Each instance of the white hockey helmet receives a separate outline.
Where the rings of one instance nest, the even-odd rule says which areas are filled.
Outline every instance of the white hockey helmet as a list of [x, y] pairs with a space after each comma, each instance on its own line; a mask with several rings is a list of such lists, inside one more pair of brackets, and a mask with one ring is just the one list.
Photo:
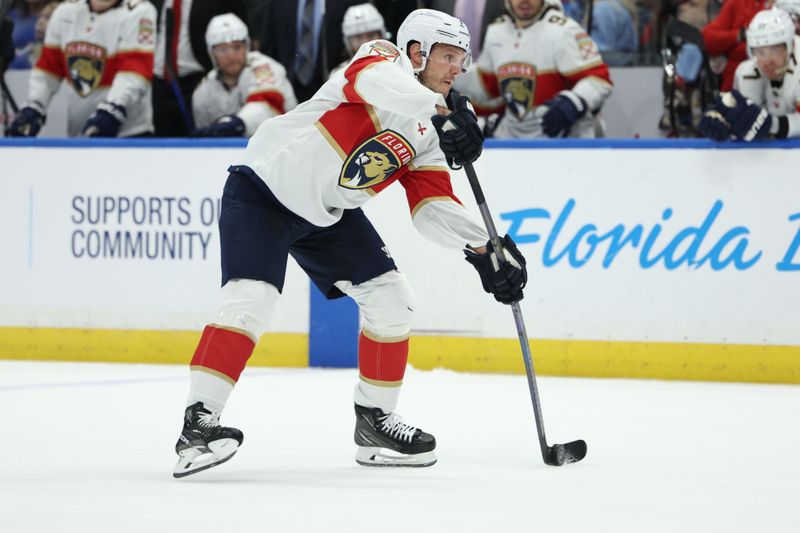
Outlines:
[[205, 37], [208, 52], [214, 66], [217, 66], [212, 49], [215, 45], [232, 42], [245, 41], [247, 50], [249, 51], [251, 43], [249, 36], [248, 28], [242, 20], [233, 13], [226, 13], [213, 17], [210, 21], [207, 27]]
[[397, 36], [397, 46], [404, 54], [409, 55], [409, 42], [419, 42], [422, 55], [422, 62], [420, 67], [414, 69], [415, 73], [424, 70], [432, 48], [437, 43], [451, 45], [463, 49], [466, 53], [466, 58], [462, 67], [465, 72], [471, 62], [470, 39], [469, 30], [463, 22], [452, 16], [439, 11], [428, 9], [418, 9], [409, 14], [399, 28]]
[[774, 7], [778, 8], [786, 12], [793, 17], [800, 17], [800, 0], [775, 0]]
[[376, 8], [370, 3], [364, 3], [349, 7], [345, 13], [342, 24], [342, 32], [345, 45], [349, 47], [348, 38], [368, 32], [379, 32], [384, 39], [388, 39], [389, 35], [385, 27], [384, 18]]
[[794, 42], [795, 30], [794, 24], [788, 13], [780, 9], [772, 8], [757, 13], [751, 21], [747, 28], [746, 32], [747, 50], [749, 55], [752, 56], [754, 48], [784, 44], [786, 45], [788, 54], [792, 55]]

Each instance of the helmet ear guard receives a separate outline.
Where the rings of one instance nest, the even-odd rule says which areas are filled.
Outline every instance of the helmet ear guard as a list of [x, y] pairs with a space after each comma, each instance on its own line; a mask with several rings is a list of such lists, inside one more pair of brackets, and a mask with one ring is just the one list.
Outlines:
[[418, 73], [425, 69], [429, 57], [434, 44], [447, 44], [460, 48], [466, 52], [466, 59], [462, 67], [465, 71], [471, 62], [470, 39], [469, 31], [464, 23], [455, 17], [439, 11], [428, 9], [418, 9], [409, 14], [400, 27], [396, 39], [398, 48], [410, 58], [410, 47], [413, 42], [419, 43], [422, 60], [420, 67], [414, 67], [414, 72]]

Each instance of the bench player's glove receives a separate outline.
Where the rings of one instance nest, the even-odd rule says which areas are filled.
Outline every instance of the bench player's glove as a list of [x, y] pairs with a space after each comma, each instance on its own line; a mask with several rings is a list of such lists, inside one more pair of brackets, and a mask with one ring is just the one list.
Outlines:
[[246, 129], [245, 125], [242, 119], [235, 115], [227, 115], [219, 118], [212, 124], [203, 128], [197, 128], [193, 130], [191, 136], [196, 137], [231, 137], [244, 136]]
[[431, 120], [438, 134], [440, 147], [445, 156], [451, 168], [460, 167], [467, 163], [471, 163], [478, 159], [482, 152], [484, 137], [468, 98], [452, 90], [447, 100], [452, 111], [448, 116], [434, 115]]
[[548, 108], [542, 118], [542, 128], [544, 133], [549, 137], [566, 137], [574, 123], [586, 114], [588, 107], [584, 99], [573, 92], [566, 90], [560, 92], [553, 98], [542, 104]]
[[710, 110], [705, 113], [698, 125], [698, 130], [703, 136], [718, 142], [723, 142], [730, 139], [731, 133], [731, 129], [730, 125], [718, 111], [714, 110]]
[[486, 254], [480, 254], [468, 249], [464, 250], [466, 260], [478, 271], [484, 290], [493, 295], [498, 302], [509, 305], [524, 299], [523, 290], [527, 282], [526, 260], [519, 251], [511, 237], [507, 235], [502, 240], [502, 247], [505, 252], [506, 261], [500, 267], [498, 258], [490, 240], [487, 244], [487, 250]]
[[116, 137], [122, 124], [126, 118], [126, 111], [125, 107], [109, 102], [101, 102], [89, 117], [81, 133], [87, 137]]
[[17, 114], [9, 127], [6, 131], [6, 136], [11, 137], [35, 137], [39, 132], [46, 119], [44, 113], [44, 109], [37, 104], [32, 104], [22, 108]]
[[732, 134], [739, 140], [746, 141], [762, 140], [768, 138], [772, 122], [772, 118], [768, 111], [745, 97], [738, 90], [734, 89], [729, 93], [723, 93], [716, 101], [714, 109], [721, 114], [730, 125]]

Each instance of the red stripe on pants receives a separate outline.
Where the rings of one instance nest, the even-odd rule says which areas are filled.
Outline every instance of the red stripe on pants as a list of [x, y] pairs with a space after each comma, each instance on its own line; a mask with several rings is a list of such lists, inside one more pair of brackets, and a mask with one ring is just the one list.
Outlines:
[[239, 377], [254, 349], [255, 343], [246, 335], [232, 331], [211, 326], [206, 326], [191, 362], [191, 366], [199, 366], [213, 370], [231, 378], [234, 382], [238, 381]]
[[381, 342], [370, 339], [361, 332], [359, 339], [359, 349], [358, 354], [360, 374], [365, 378], [378, 381], [397, 382], [403, 379], [407, 361], [409, 343], [408, 339], [398, 342]]

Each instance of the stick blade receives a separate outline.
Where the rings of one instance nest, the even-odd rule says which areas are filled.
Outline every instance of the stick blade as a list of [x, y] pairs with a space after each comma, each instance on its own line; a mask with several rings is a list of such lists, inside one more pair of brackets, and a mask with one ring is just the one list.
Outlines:
[[587, 446], [585, 441], [581, 440], [577, 440], [564, 444], [556, 444], [549, 447], [547, 456], [545, 459], [545, 463], [552, 466], [562, 466], [566, 464], [574, 463], [582, 460], [587, 455]]

